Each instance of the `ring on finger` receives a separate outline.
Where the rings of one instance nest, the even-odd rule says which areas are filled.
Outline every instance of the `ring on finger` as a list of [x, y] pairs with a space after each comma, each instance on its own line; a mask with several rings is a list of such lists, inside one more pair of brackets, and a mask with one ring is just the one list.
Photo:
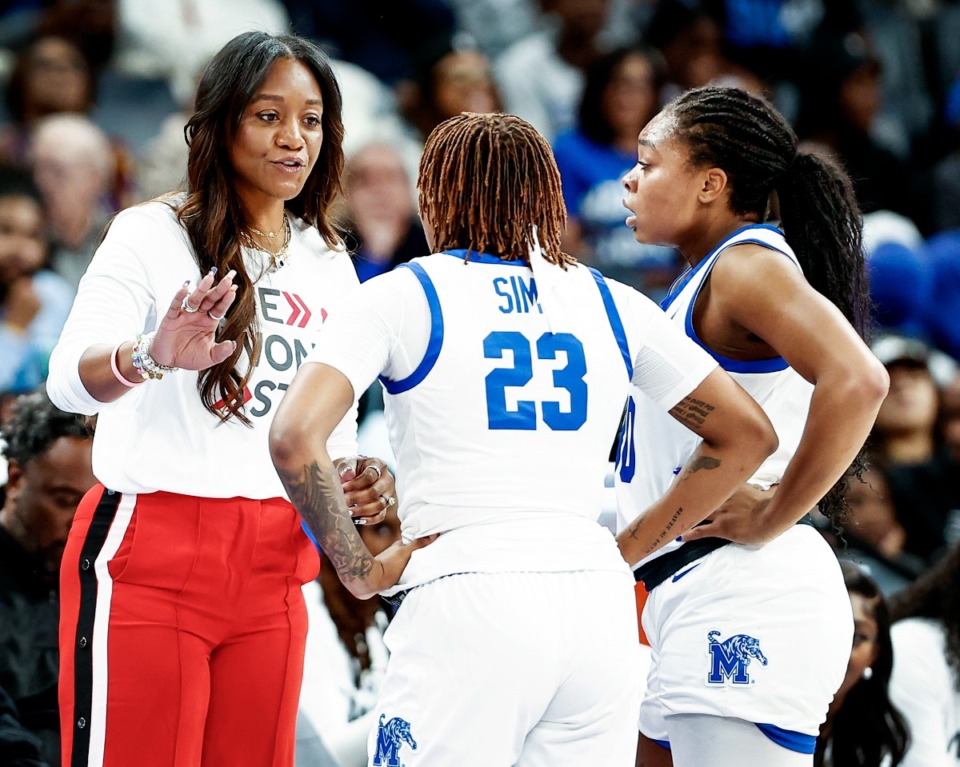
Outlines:
[[208, 316], [218, 322], [224, 319], [225, 315], [218, 316], [213, 314], [212, 312], [208, 310], [207, 313]]
[[376, 472], [377, 476], [376, 476], [374, 481], [378, 480], [382, 477], [382, 472], [380, 468], [375, 464], [370, 464], [364, 468], [364, 472], [368, 469], [372, 469]]
[[187, 294], [183, 299], [181, 303], [181, 309], [189, 313], [196, 313], [199, 309], [199, 304], [196, 308], [190, 305], [188, 299], [191, 294]]
[[396, 503], [396, 498], [390, 495], [381, 495], [380, 498], [384, 501], [386, 509], [388, 508]]

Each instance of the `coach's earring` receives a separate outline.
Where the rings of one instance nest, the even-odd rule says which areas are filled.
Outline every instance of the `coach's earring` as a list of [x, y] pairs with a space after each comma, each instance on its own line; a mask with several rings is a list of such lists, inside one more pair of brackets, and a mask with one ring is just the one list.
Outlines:
[[864, 670], [862, 675], [863, 679], [868, 680], [872, 678], [873, 674], [872, 667], [867, 666]]

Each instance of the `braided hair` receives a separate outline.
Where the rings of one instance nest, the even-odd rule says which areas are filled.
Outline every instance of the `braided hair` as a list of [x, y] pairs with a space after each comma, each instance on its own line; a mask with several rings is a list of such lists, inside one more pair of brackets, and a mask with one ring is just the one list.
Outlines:
[[709, 86], [686, 91], [668, 107], [677, 123], [674, 135], [689, 145], [692, 163], [699, 167], [718, 167], [726, 172], [731, 193], [731, 205], [735, 213], [765, 216], [772, 193], [776, 195], [784, 236], [796, 254], [807, 279], [815, 289], [835, 304], [862, 336], [868, 317], [868, 296], [862, 244], [862, 219], [849, 176], [832, 158], [798, 148], [798, 140], [792, 128], [768, 101], [738, 88]]
[[[731, 208], [738, 215], [754, 214], [764, 221], [770, 212], [778, 213], [785, 238], [795, 253], [809, 284], [837, 307], [862, 337], [866, 337], [869, 314], [869, 297], [862, 240], [862, 218], [849, 176], [836, 160], [799, 148], [796, 134], [781, 114], [765, 99], [734, 87], [707, 86], [688, 90], [665, 108], [676, 122], [672, 135], [688, 145], [691, 162], [697, 167], [718, 167], [727, 174]], [[820, 502], [819, 510], [838, 526], [845, 513], [844, 493], [850, 477], [861, 475], [865, 462], [860, 454], [852, 466]]]
[[561, 251], [561, 239], [566, 223], [566, 211], [562, 196], [560, 175], [549, 144], [530, 124], [516, 116], [497, 113], [465, 113], [443, 121], [428, 136], [419, 166], [419, 215], [435, 230], [431, 246], [436, 252], [456, 248], [467, 249], [471, 254], [492, 253], [505, 260], [529, 261], [533, 226], [537, 227], [537, 235], [546, 261], [565, 267], [576, 260]]

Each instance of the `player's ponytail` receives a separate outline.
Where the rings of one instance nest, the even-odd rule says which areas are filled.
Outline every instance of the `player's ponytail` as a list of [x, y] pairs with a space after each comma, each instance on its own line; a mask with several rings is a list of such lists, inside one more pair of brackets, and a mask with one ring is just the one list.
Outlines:
[[862, 246], [862, 221], [850, 179], [844, 170], [831, 158], [811, 151], [802, 150], [797, 152], [786, 171], [774, 184], [778, 197], [780, 218], [785, 236], [798, 258], [809, 283], [835, 304], [861, 335], [865, 334], [869, 317], [864, 256]]

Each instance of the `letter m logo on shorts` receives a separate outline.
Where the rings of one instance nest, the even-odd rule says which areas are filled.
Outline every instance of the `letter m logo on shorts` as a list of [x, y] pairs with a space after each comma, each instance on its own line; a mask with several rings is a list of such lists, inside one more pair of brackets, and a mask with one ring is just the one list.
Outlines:
[[760, 649], [759, 640], [744, 634], [737, 634], [721, 642], [716, 639], [721, 632], [715, 630], [708, 632], [708, 651], [711, 661], [707, 683], [721, 685], [728, 680], [736, 685], [748, 685], [751, 681], [747, 669], [753, 659], [758, 660], [764, 667], [769, 662]]
[[380, 714], [376, 748], [372, 764], [376, 767], [402, 767], [398, 753], [404, 743], [408, 744], [412, 750], [417, 750], [417, 744], [411, 734], [409, 722], [399, 717], [395, 717], [384, 723], [385, 714]]

